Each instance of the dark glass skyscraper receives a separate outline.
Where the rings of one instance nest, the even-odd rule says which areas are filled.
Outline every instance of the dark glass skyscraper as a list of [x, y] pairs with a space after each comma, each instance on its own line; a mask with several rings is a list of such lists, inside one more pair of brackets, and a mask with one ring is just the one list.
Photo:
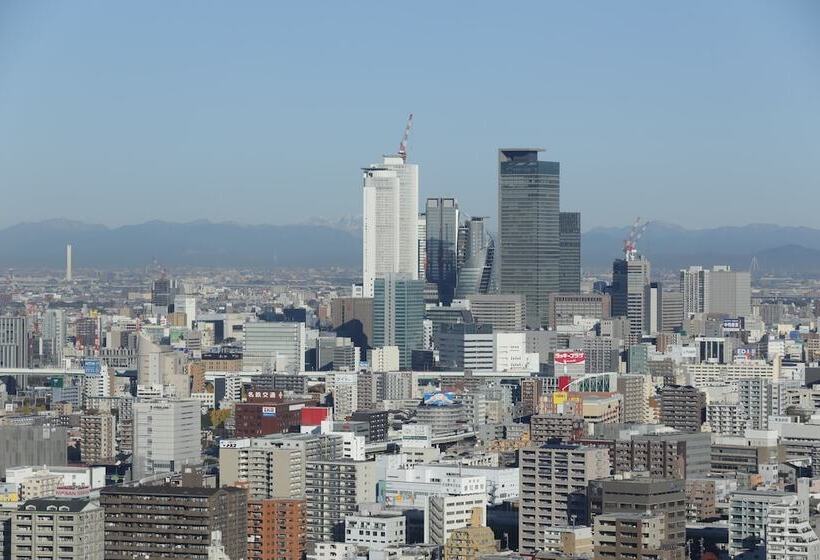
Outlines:
[[533, 148], [513, 149], [499, 149], [498, 188], [498, 241], [496, 247], [497, 279], [499, 292], [525, 295], [527, 327], [537, 328], [547, 324], [547, 307], [549, 295], [560, 290], [560, 240], [559, 201], [560, 195], [559, 162], [538, 161], [538, 152], [543, 150]]
[[560, 269], [559, 288], [562, 293], [579, 293], [581, 280], [581, 237], [580, 212], [560, 212]]
[[457, 256], [457, 245], [459, 229], [459, 221], [458, 204], [454, 198], [428, 198], [426, 204], [426, 237], [427, 264], [426, 277], [427, 281], [437, 284], [438, 288], [439, 300], [447, 306], [451, 303], [456, 285], [458, 265]]

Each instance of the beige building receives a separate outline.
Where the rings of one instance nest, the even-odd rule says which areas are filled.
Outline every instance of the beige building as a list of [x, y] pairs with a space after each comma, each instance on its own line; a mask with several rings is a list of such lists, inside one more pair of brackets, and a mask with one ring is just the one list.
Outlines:
[[599, 515], [594, 519], [594, 560], [667, 560], [682, 559], [685, 551], [683, 547], [673, 547], [663, 544], [666, 539], [664, 516], [644, 513], [615, 513]]
[[470, 526], [453, 530], [448, 538], [444, 548], [444, 560], [476, 560], [486, 555], [497, 551], [493, 531], [482, 523], [483, 513], [478, 507], [473, 513]]
[[11, 517], [11, 558], [15, 560], [104, 560], [104, 511], [98, 504], [82, 499], [54, 499], [27, 500]]
[[106, 413], [97, 413], [95, 414], [83, 414], [80, 419], [81, 445], [81, 460], [87, 464], [94, 464], [112, 462], [117, 454], [115, 441], [116, 427], [113, 415]]
[[589, 507], [587, 499], [587, 488], [589, 481], [609, 476], [610, 466], [609, 452], [605, 449], [574, 445], [548, 444], [542, 446], [522, 448], [519, 453], [520, 493], [519, 512], [519, 551], [531, 554], [543, 548], [545, 531], [549, 527], [583, 524], [589, 523]]

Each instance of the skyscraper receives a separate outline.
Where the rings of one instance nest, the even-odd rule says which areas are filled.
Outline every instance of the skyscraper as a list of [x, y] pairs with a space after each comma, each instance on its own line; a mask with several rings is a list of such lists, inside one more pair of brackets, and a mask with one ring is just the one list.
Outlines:
[[423, 339], [423, 324], [425, 308], [424, 299], [424, 281], [414, 279], [401, 275], [388, 274], [384, 277], [375, 279], [374, 286], [373, 317], [373, 347], [395, 346], [399, 347], [399, 360], [402, 370], [411, 367], [412, 351], [422, 349]]
[[560, 264], [559, 287], [561, 293], [579, 293], [581, 281], [581, 218], [579, 212], [560, 212]]
[[408, 274], [412, 279], [418, 279], [418, 165], [406, 163], [402, 156], [394, 155], [383, 157], [383, 162], [363, 169], [363, 275], [364, 297], [373, 296], [373, 279], [385, 274], [396, 273]]
[[459, 211], [457, 201], [452, 198], [428, 198], [426, 204], [426, 250], [427, 254], [426, 265], [426, 281], [437, 284], [439, 297], [439, 301], [447, 305], [452, 301], [457, 279], [457, 244], [459, 229]]
[[26, 318], [21, 316], [5, 316], [0, 318], [0, 367], [11, 368], [24, 368], [29, 367], [29, 351]]
[[543, 150], [533, 148], [513, 149], [501, 148], [499, 152], [498, 173], [498, 241], [497, 246], [498, 288], [501, 293], [517, 293], [525, 296], [528, 327], [538, 328], [547, 323], [547, 303], [550, 294], [559, 291], [560, 249], [559, 195], [559, 162], [538, 161], [538, 152]]
[[708, 287], [708, 277], [709, 271], [699, 266], [693, 266], [686, 269], [680, 270], [680, 290], [683, 296], [683, 309], [685, 318], [694, 313], [702, 313], [706, 312], [708, 297], [707, 293]]
[[646, 330], [644, 322], [645, 316], [645, 302], [646, 288], [649, 284], [650, 274], [650, 263], [644, 256], [635, 256], [634, 258], [615, 260], [613, 265], [612, 298], [612, 317], [627, 317], [629, 324], [629, 344], [638, 344]]

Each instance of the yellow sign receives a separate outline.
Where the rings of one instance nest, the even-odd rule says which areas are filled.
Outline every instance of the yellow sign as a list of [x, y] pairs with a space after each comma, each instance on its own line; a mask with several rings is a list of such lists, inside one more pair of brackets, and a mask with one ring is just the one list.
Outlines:
[[568, 399], [568, 392], [553, 392], [553, 404], [560, 405], [566, 403]]
[[5, 503], [19, 502], [19, 494], [16, 492], [8, 492], [6, 493], [0, 493], [0, 502]]

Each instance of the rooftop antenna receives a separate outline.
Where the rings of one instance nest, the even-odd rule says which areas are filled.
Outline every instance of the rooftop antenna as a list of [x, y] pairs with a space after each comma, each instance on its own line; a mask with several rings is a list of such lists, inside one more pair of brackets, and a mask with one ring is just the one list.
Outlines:
[[407, 143], [410, 131], [411, 131], [413, 119], [413, 115], [414, 114], [410, 113], [405, 127], [402, 139], [399, 145], [398, 154], [405, 163], [407, 159]]

